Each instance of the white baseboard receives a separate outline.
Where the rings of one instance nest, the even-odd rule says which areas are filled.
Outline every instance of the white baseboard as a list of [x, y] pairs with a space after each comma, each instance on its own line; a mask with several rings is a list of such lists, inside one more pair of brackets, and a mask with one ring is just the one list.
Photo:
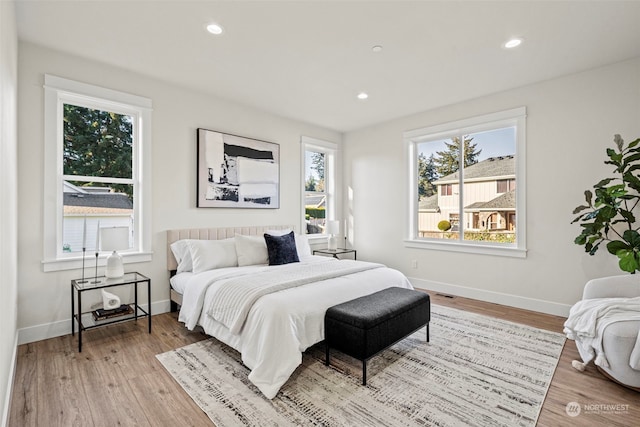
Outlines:
[[14, 380], [15, 376], [17, 359], [18, 339], [18, 336], [16, 333], [13, 348], [13, 352], [11, 360], [10, 372], [7, 383], [6, 387], [6, 391], [5, 400], [3, 405], [2, 422], [2, 427], [6, 427], [8, 425], [8, 421], [10, 413], [11, 398], [12, 394]]
[[408, 278], [415, 288], [425, 290], [469, 298], [509, 306], [548, 314], [565, 317], [569, 316], [570, 305], [530, 298], [479, 289], [471, 288], [439, 282], [415, 278]]
[[[71, 333], [71, 319], [67, 319], [60, 321], [23, 328], [18, 330], [18, 345], [66, 335]], [[151, 315], [161, 314], [170, 311], [170, 300], [164, 300], [162, 301], [157, 301], [152, 303]], [[148, 304], [140, 304], [140, 307], [146, 310]]]

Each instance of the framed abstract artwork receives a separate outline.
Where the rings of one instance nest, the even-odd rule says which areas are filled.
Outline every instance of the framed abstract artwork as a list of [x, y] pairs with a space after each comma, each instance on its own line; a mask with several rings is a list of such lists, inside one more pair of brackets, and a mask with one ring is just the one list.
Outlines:
[[197, 133], [197, 207], [246, 208], [279, 208], [279, 144], [198, 128]]

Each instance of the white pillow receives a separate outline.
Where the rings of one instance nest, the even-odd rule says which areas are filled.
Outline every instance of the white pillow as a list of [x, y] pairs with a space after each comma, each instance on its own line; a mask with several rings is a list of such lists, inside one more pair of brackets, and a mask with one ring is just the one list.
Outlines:
[[268, 253], [266, 243], [263, 236], [250, 236], [235, 234], [235, 246], [237, 254], [238, 265], [243, 266], [261, 264], [268, 264]]
[[298, 256], [300, 258], [311, 256], [312, 254], [310, 246], [308, 239], [308, 236], [295, 233], [295, 240]]
[[[295, 241], [298, 257], [300, 259], [303, 257], [311, 256], [311, 250], [308, 239], [307, 235], [302, 235], [295, 233]], [[282, 236], [290, 233], [293, 230], [286, 228], [288, 229], [276, 230], [267, 230], [265, 233], [274, 236]]]
[[191, 240], [188, 242], [193, 264], [193, 272], [198, 273], [218, 268], [229, 267], [233, 267], [238, 265], [238, 260], [236, 252], [235, 242], [234, 238], [219, 240]]
[[177, 273], [192, 271], [192, 260], [190, 251], [188, 245], [189, 240], [185, 239], [183, 240], [179, 240], [171, 244], [170, 247], [178, 264]]

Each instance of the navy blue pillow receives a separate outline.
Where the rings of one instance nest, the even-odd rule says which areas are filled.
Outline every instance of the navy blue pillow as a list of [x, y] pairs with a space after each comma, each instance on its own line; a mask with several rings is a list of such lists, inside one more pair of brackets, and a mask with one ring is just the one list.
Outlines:
[[280, 236], [275, 236], [267, 234], [264, 234], [264, 236], [268, 252], [269, 265], [279, 265], [297, 262], [299, 262], [295, 240], [294, 232], [293, 231], [288, 234]]

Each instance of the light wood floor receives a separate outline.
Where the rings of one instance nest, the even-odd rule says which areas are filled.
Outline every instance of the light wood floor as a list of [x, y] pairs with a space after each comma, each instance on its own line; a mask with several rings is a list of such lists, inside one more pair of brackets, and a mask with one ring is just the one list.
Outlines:
[[[153, 333], [148, 335], [145, 322], [128, 322], [90, 331], [83, 335], [83, 353], [77, 353], [77, 337], [65, 336], [19, 346], [13, 395], [8, 426], [83, 426], [212, 426], [209, 419], [163, 368], [154, 355], [207, 338], [199, 332], [189, 332], [177, 321], [174, 312], [153, 316]], [[640, 426], [640, 393], [629, 390], [606, 379], [592, 365], [583, 373], [575, 371], [570, 365], [578, 356], [574, 343], [567, 341], [538, 421], [538, 426], [558, 427], [567, 426]], [[562, 332], [563, 318], [458, 297], [449, 298], [431, 293], [432, 303], [454, 307], [554, 331]], [[569, 402], [576, 402], [591, 411], [570, 418], [565, 411]], [[595, 414], [596, 405], [619, 405], [620, 413], [607, 410]]]

